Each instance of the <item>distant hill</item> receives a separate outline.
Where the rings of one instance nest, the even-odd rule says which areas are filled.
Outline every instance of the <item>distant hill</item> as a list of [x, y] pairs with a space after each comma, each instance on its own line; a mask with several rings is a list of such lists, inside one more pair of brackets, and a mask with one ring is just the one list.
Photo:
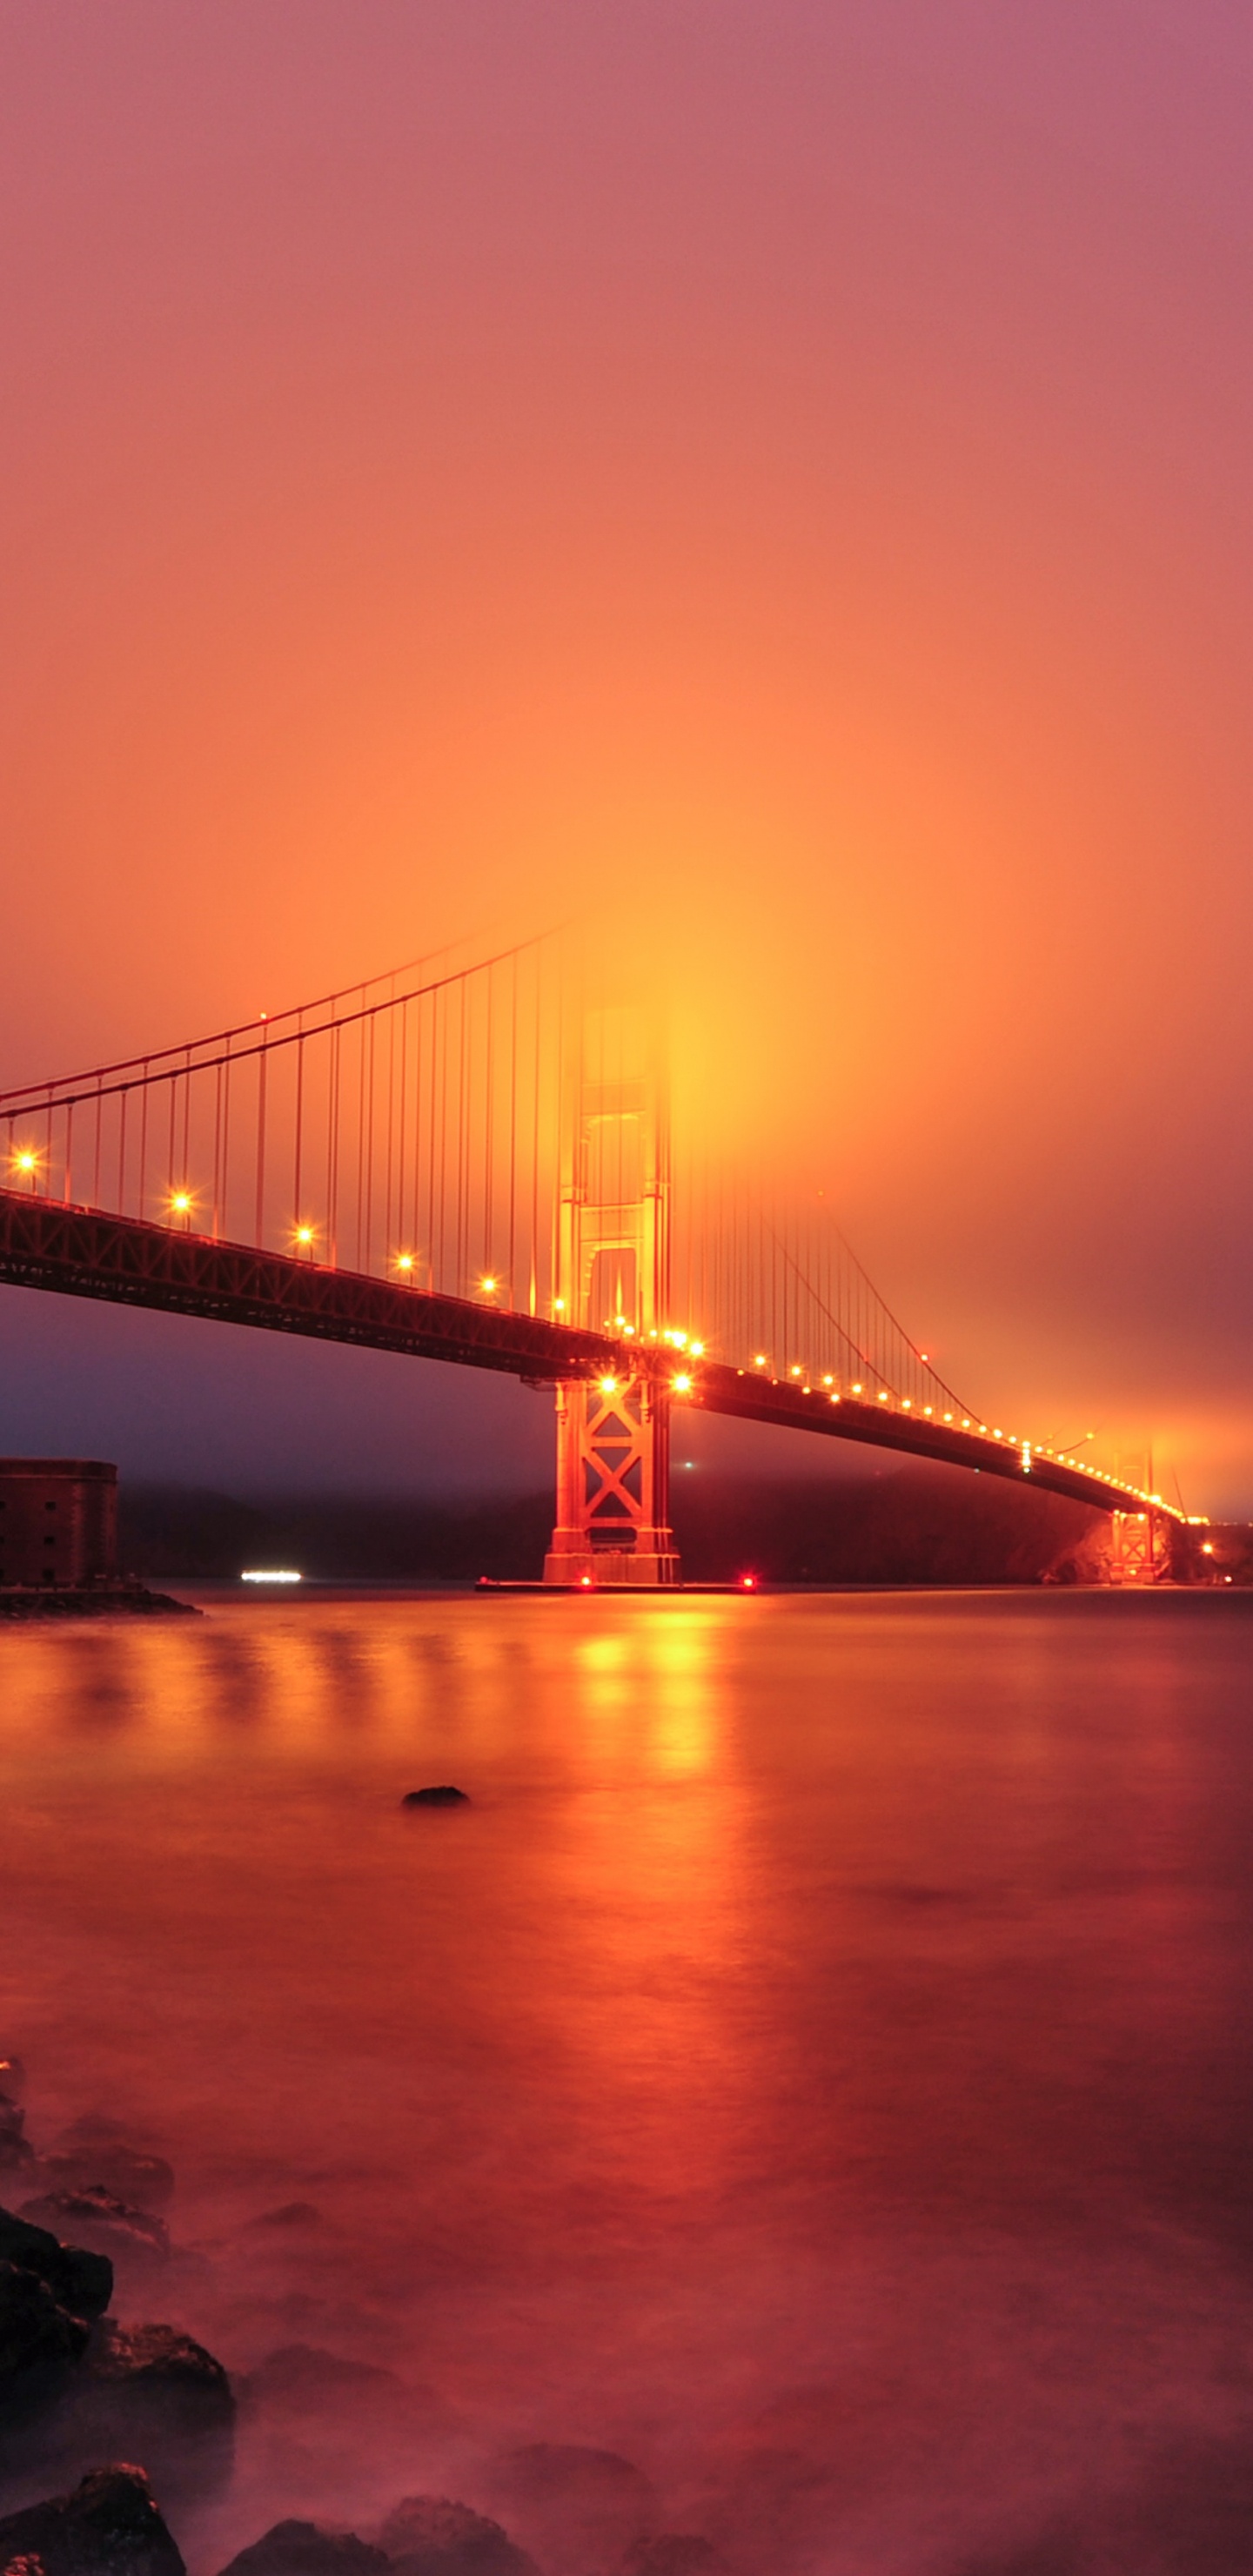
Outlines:
[[[992, 1479], [919, 1463], [839, 1480], [742, 1481], [676, 1473], [672, 1508], [685, 1574], [691, 1580], [728, 1580], [749, 1569], [772, 1582], [959, 1585], [1097, 1579], [1105, 1518], [1074, 1503]], [[121, 1540], [124, 1565], [146, 1578], [234, 1577], [248, 1564], [292, 1564], [310, 1578], [403, 1581], [538, 1577], [552, 1524], [552, 1499], [548, 1492], [443, 1503], [424, 1497], [300, 1495], [245, 1499], [193, 1488], [122, 1486]]]

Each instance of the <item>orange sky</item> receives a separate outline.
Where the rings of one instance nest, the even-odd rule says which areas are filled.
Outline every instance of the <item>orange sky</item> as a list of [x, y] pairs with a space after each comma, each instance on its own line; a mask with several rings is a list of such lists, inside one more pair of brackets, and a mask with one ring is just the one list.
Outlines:
[[[0, 1080], [14, 1081], [279, 1006], [457, 934], [534, 928], [586, 897], [614, 897], [623, 936], [670, 946], [707, 1080], [749, 1100], [805, 1184], [827, 1186], [875, 1277], [970, 1395], [1064, 1437], [1086, 1417], [1128, 1456], [1151, 1434], [1193, 1508], [1253, 1510], [1253, 1359], [1249, 1351], [1250, 538], [1253, 22], [1232, 0], [692, 0], [257, 0], [234, 12], [197, 0], [14, 0], [0, 24], [3, 287]], [[215, 1472], [257, 1472], [252, 1425], [292, 1359], [156, 1320], [42, 1313], [9, 1291], [0, 1306], [9, 1385], [26, 1370], [0, 1446], [75, 1444], [55, 1392], [75, 1351], [131, 1397], [166, 1352], [186, 1469], [227, 1382], [253, 1387]], [[428, 1397], [448, 1438], [477, 1439], [487, 1397], [456, 1381]], [[387, 1396], [343, 1397], [363, 1474], [383, 1450]], [[149, 1442], [130, 1410], [127, 1460], [163, 1459], [156, 1413]]]

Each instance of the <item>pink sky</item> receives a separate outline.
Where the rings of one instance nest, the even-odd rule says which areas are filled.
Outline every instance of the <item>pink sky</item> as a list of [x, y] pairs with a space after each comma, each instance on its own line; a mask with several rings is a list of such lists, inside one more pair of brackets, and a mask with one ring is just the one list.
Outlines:
[[[458, 933], [535, 928], [589, 893], [668, 929], [689, 995], [686, 1039], [713, 1078], [734, 1066], [801, 1183], [826, 1186], [884, 1290], [976, 1399], [1068, 1432], [1086, 1415], [1129, 1457], [1151, 1436], [1194, 1508], [1253, 1510], [1250, 915], [1253, 909], [1249, 455], [1253, 452], [1253, 19], [1226, 2], [762, 0], [445, 0], [250, 0], [249, 7], [14, 0], [0, 23], [3, 291], [0, 1080], [14, 1081], [276, 1007]], [[75, 1352], [132, 1392], [174, 1328], [4, 1295], [0, 1337], [26, 1388], [0, 1446], [28, 1445]], [[257, 1412], [294, 1362], [181, 1328], [175, 1404], [188, 1457], [236, 1368], [241, 1474]], [[486, 1399], [454, 1381], [437, 1405], [472, 1431]], [[384, 1393], [354, 1415], [365, 1461], [390, 1409]]]

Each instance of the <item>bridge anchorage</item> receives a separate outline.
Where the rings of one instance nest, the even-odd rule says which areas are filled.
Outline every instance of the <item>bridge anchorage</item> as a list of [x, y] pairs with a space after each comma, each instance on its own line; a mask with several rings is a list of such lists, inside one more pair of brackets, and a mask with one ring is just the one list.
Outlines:
[[674, 1168], [662, 1014], [626, 999], [588, 941], [544, 936], [459, 965], [445, 952], [290, 1010], [145, 1054], [0, 1094], [0, 1282], [495, 1370], [557, 1391], [557, 1501], [543, 1578], [550, 1586], [672, 1588], [681, 1578], [669, 1513], [668, 1436], [675, 1406], [887, 1448], [1038, 1487], [1111, 1515], [1112, 1580], [1169, 1580], [1175, 1512], [1160, 1496], [1095, 1465], [1084, 1445], [1055, 1446], [977, 1416], [899, 1324], [815, 1193], [791, 1196], [694, 1142], [680, 1105]]

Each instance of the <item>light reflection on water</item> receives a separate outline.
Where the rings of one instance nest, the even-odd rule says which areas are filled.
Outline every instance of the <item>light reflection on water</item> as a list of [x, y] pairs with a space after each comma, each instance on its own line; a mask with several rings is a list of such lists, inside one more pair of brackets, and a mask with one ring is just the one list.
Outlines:
[[[959, 1598], [214, 1602], [205, 1620], [0, 1636], [0, 1769], [6, 1812], [5, 2042], [26, 2056], [35, 2142], [87, 2110], [119, 2115], [176, 2165], [175, 2235], [203, 2259], [176, 2268], [155, 2304], [244, 2373], [295, 2341], [397, 2372], [395, 2399], [316, 2424], [248, 2417], [234, 2489], [182, 2529], [189, 2556], [207, 2571], [281, 2513], [330, 2512], [361, 2524], [414, 2486], [488, 2497], [487, 2455], [508, 2439], [608, 2443], [655, 2477], [671, 2524], [707, 2531], [743, 2571], [1245, 2569], [1253, 2481], [1250, 2207], [1250, 1606], [1240, 1601]], [[401, 1815], [404, 1789], [447, 1778], [471, 1791], [469, 1811]], [[258, 2222], [296, 2200], [319, 2214], [285, 2228]]]

